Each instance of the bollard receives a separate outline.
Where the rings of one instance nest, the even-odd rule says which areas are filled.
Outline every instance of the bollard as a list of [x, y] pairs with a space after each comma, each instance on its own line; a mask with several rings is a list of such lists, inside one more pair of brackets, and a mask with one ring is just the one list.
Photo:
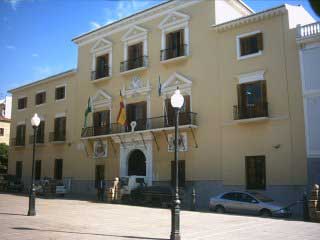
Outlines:
[[307, 198], [307, 194], [308, 193], [304, 192], [302, 200], [303, 213], [303, 217], [304, 221], [308, 221], [310, 220], [309, 217], [308, 200]]
[[193, 186], [192, 193], [192, 201], [191, 210], [194, 211], [196, 210], [196, 192], [194, 187]]

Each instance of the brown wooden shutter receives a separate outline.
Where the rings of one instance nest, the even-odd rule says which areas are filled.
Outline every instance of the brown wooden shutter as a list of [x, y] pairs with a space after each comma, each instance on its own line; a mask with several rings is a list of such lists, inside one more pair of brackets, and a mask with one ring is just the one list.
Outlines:
[[184, 42], [184, 29], [182, 29], [179, 31], [180, 35], [180, 44], [179, 42], [181, 48], [182, 46], [183, 48]]
[[62, 120], [62, 136], [65, 137], [66, 133], [66, 117], [63, 117]]
[[167, 125], [172, 126], [174, 125], [174, 119], [175, 115], [173, 107], [172, 107], [170, 98], [168, 98], [165, 100], [166, 114], [167, 114], [166, 119], [167, 120], [166, 123]]
[[259, 33], [256, 35], [257, 39], [257, 46], [258, 50], [261, 50], [262, 52], [263, 48], [263, 33]]
[[100, 119], [99, 112], [94, 112], [93, 115], [93, 119], [94, 123], [93, 121], [93, 126], [96, 127], [100, 126]]

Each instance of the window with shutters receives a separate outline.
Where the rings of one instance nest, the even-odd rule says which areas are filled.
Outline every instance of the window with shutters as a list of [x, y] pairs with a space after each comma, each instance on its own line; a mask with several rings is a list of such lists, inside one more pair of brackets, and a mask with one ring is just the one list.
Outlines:
[[45, 122], [43, 121], [41, 121], [38, 128], [37, 129], [37, 133], [36, 142], [39, 143], [44, 143], [45, 127]]
[[27, 106], [27, 97], [22, 97], [24, 98], [19, 98], [18, 101], [18, 110], [21, 110], [26, 108]]
[[41, 160], [36, 160], [35, 165], [35, 180], [40, 180], [41, 176]]
[[[179, 121], [179, 125], [186, 125], [191, 124], [190, 102], [190, 97], [189, 95], [185, 95], [184, 98], [184, 103], [181, 109], [180, 108]], [[174, 126], [175, 122], [175, 113], [174, 109], [171, 104], [170, 98], [167, 98], [165, 101], [165, 107], [164, 111], [165, 119], [165, 125], [168, 126]]]
[[65, 141], [66, 133], [66, 117], [57, 117], [59, 118], [55, 118], [54, 125], [54, 141]]
[[59, 86], [61, 87], [56, 87], [55, 92], [55, 100], [61, 100], [65, 99], [65, 88], [67, 87], [63, 86]]
[[259, 55], [262, 53], [263, 49], [263, 33], [259, 31], [257, 32], [256, 32], [245, 34], [238, 36], [237, 37], [237, 51], [238, 59], [242, 59]]
[[23, 146], [25, 145], [26, 129], [26, 125], [24, 124], [20, 124], [22, 125], [18, 125], [16, 131], [16, 146]]
[[46, 92], [40, 92], [36, 94], [35, 97], [35, 105], [40, 105], [45, 103], [46, 101]]
[[126, 70], [129, 70], [141, 67], [143, 66], [143, 42], [141, 42], [136, 44], [128, 46], [128, 69]]
[[129, 104], [126, 105], [126, 110], [128, 126], [128, 131], [131, 131], [131, 128], [130, 123], [133, 121], [137, 122], [136, 123], [135, 131], [139, 130], [143, 130], [146, 129], [147, 119], [147, 103], [146, 101], [142, 101], [142, 102], [133, 103]]
[[234, 120], [240, 119], [244, 119], [264, 117], [268, 117], [267, 91], [266, 90], [266, 81], [264, 80], [259, 81], [244, 83], [238, 85], [238, 105], [234, 107]]
[[63, 174], [63, 159], [55, 159], [54, 174], [54, 179], [58, 180], [62, 180]]
[[[186, 173], [185, 160], [179, 160], [178, 163], [178, 181], [179, 187], [184, 187], [185, 185]], [[171, 161], [171, 182], [172, 186], [175, 186], [176, 176], [176, 163], [175, 161]]]
[[266, 169], [265, 156], [246, 156], [245, 158], [246, 178], [246, 187], [247, 189], [251, 189], [264, 190], [266, 187]]
[[17, 161], [16, 164], [16, 170], [15, 174], [17, 179], [20, 180], [21, 180], [22, 176], [22, 168], [23, 166], [22, 161]]
[[0, 136], [4, 136], [4, 128], [0, 128]]
[[100, 135], [104, 135], [109, 133], [110, 131], [110, 110], [104, 110], [106, 111], [102, 111], [94, 112], [93, 116], [94, 124], [94, 134], [95, 136]]
[[103, 54], [105, 55], [101, 55], [96, 58], [96, 63], [95, 76], [93, 76], [93, 80], [102, 78], [110, 76], [109, 75], [109, 54]]
[[166, 44], [165, 42], [166, 49], [162, 50], [161, 55], [161, 61], [182, 56], [186, 56], [186, 50], [185, 52], [186, 47], [184, 41], [184, 29], [180, 29], [180, 30], [172, 32], [167, 33], [166, 36]]

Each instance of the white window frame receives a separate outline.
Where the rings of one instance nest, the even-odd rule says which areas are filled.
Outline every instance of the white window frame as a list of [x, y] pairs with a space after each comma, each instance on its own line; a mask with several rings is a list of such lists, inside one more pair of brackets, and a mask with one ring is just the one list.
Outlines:
[[[240, 60], [246, 59], [259, 56], [262, 55], [263, 51], [264, 50], [260, 50], [256, 53], [246, 55], [242, 56], [241, 56], [240, 39], [246, 37], [260, 33], [262, 33], [261, 29], [256, 31], [250, 32], [242, 34], [236, 36], [237, 56], [237, 59]], [[263, 36], [263, 45], [264, 43], [264, 34]]]
[[[190, 45], [190, 39], [189, 22], [190, 18], [188, 15], [180, 13], [181, 12], [174, 12], [170, 13], [167, 17], [162, 20], [158, 27], [162, 30], [161, 39], [161, 50], [163, 50], [167, 49], [166, 40], [166, 35], [171, 32], [178, 31], [176, 30], [184, 29], [184, 42], [187, 46], [186, 52], [186, 56], [189, 56], [190, 52], [189, 53]], [[181, 19], [174, 20], [171, 22], [167, 22], [172, 18], [179, 18]]]
[[[62, 84], [55, 86], [55, 91], [54, 96], [55, 102], [58, 102], [66, 100], [67, 94], [67, 84], [65, 83], [63, 84]], [[56, 89], [59, 88], [60, 88], [63, 87], [65, 88], [65, 95], [63, 99], [56, 99]]]
[[[128, 47], [139, 43], [142, 42], [143, 46], [143, 56], [148, 56], [148, 33], [147, 29], [135, 25], [128, 30], [121, 39], [123, 43], [123, 61], [128, 61]], [[148, 60], [147, 62], [145, 67], [149, 66], [148, 65]], [[137, 31], [140, 33], [135, 33], [135, 31]], [[135, 70], [137, 69], [133, 69], [131, 70]], [[144, 68], [144, 67], [145, 66], [141, 67]]]
[[[92, 71], [96, 71], [96, 61], [97, 57], [107, 54], [108, 54], [109, 74], [109, 76], [102, 78], [93, 80], [92, 82], [96, 82], [100, 80], [109, 79], [112, 77], [112, 42], [104, 38], [102, 38], [95, 43], [91, 50], [92, 56]], [[97, 48], [97, 47], [102, 41], [104, 44], [104, 46], [100, 47]]]

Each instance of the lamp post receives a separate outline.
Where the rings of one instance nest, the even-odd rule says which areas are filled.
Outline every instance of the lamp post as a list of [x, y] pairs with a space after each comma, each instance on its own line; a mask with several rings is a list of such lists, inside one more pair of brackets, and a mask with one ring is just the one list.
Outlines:
[[175, 136], [174, 145], [175, 153], [174, 157], [175, 165], [175, 195], [173, 199], [173, 205], [171, 211], [171, 231], [170, 240], [179, 240], [181, 239], [180, 232], [180, 209], [179, 188], [179, 175], [178, 177], [179, 172], [178, 167], [179, 167], [178, 160], [178, 134], [179, 118], [179, 114], [180, 110], [183, 105], [184, 101], [184, 97], [181, 94], [179, 88], [178, 87], [176, 91], [175, 92], [171, 97], [171, 104], [175, 111], [175, 115], [176, 119], [175, 124]]
[[31, 120], [31, 124], [34, 130], [33, 145], [33, 152], [32, 169], [32, 173], [31, 184], [29, 194], [29, 205], [28, 216], [34, 216], [36, 215], [35, 206], [35, 199], [36, 195], [35, 191], [34, 176], [35, 158], [35, 153], [36, 139], [37, 129], [40, 123], [40, 119], [37, 114], [38, 113], [35, 113]]

